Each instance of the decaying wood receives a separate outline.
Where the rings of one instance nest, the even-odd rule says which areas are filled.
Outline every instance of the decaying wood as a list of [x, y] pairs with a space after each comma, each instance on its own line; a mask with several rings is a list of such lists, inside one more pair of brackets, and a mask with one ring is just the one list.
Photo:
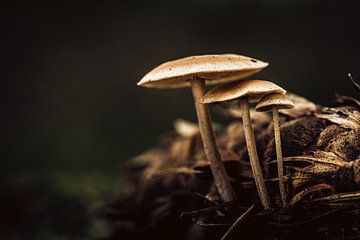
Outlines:
[[[260, 205], [247, 151], [241, 117], [241, 111], [233, 105], [221, 105], [216, 112], [226, 118], [226, 123], [217, 133], [217, 141], [226, 171], [236, 195], [237, 201], [228, 203], [222, 201], [213, 182], [213, 176], [202, 147], [201, 135], [195, 125], [183, 121], [177, 123], [176, 131], [165, 136], [160, 146], [137, 157], [128, 163], [123, 172], [128, 177], [120, 197], [115, 201], [104, 208], [104, 215], [108, 221], [112, 230], [110, 239], [220, 239], [225, 235], [225, 239], [356, 239], [360, 237], [360, 108], [357, 99], [338, 95], [331, 107], [322, 107], [296, 95], [292, 95], [297, 106], [296, 110], [280, 111], [283, 162], [285, 170], [285, 184], [289, 201], [287, 205], [283, 207], [278, 185], [275, 142], [272, 122], [269, 114], [253, 114], [251, 119], [254, 130], [257, 149], [273, 208], [265, 211]], [[253, 203], [257, 205], [243, 222], [243, 216]]]

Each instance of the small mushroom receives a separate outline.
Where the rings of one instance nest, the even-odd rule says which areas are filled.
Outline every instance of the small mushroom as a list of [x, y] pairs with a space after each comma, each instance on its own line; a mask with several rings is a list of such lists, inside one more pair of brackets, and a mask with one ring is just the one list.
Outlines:
[[206, 105], [201, 104], [199, 100], [205, 93], [205, 84], [213, 84], [229, 82], [245, 77], [249, 76], [260, 71], [269, 64], [249, 57], [232, 54], [224, 54], [222, 55], [207, 55], [187, 57], [172, 61], [167, 62], [155, 68], [143, 77], [137, 85], [145, 87], [156, 88], [172, 88], [191, 87], [194, 98], [195, 107], [199, 123], [200, 132], [203, 140], [204, 150], [210, 164], [216, 187], [221, 197], [225, 202], [229, 202], [235, 200], [235, 194], [232, 188], [218, 149], [216, 143], [214, 133], [212, 127], [209, 111]]
[[279, 182], [279, 186], [282, 202], [284, 206], [287, 204], [287, 198], [285, 182], [284, 176], [283, 161], [281, 145], [280, 129], [279, 114], [278, 109], [290, 109], [294, 107], [294, 104], [287, 95], [276, 93], [272, 93], [274, 94], [269, 94], [263, 97], [256, 106], [256, 110], [261, 112], [272, 111], [273, 116], [274, 130], [275, 141], [277, 160], [277, 165]]
[[249, 101], [257, 100], [266, 95], [272, 93], [277, 93], [284, 94], [286, 91], [272, 82], [261, 80], [242, 80], [244, 81], [233, 82], [216, 87], [208, 92], [200, 101], [205, 104], [216, 102], [220, 102], [238, 99], [241, 107], [243, 124], [245, 136], [248, 152], [253, 174], [259, 195], [262, 204], [266, 209], [270, 207], [270, 202], [267, 190], [265, 184], [258, 157], [254, 135], [251, 123], [249, 107]]

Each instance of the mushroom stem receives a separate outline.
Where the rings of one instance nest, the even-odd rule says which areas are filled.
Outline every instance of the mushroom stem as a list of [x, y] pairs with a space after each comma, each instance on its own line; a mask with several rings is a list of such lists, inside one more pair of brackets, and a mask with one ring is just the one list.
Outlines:
[[204, 150], [208, 160], [209, 160], [215, 184], [220, 195], [224, 202], [230, 202], [236, 200], [235, 194], [231, 186], [229, 178], [227, 174], [224, 166], [218, 149], [216, 143], [215, 137], [212, 126], [209, 112], [208, 108], [206, 104], [201, 104], [200, 99], [205, 93], [205, 85], [204, 80], [194, 78], [191, 82], [192, 91], [194, 99], [195, 106], [198, 119], [200, 131], [203, 142]]
[[253, 174], [261, 202], [265, 209], [270, 208], [270, 202], [268, 193], [265, 184], [261, 168], [258, 157], [256, 146], [255, 139], [252, 127], [249, 108], [249, 104], [248, 97], [241, 97], [240, 100], [240, 108], [241, 106], [243, 124], [245, 136], [248, 152]]
[[274, 132], [276, 150], [277, 160], [277, 167], [278, 171], [279, 185], [280, 193], [283, 205], [286, 206], [287, 202], [286, 191], [284, 175], [283, 162], [282, 151], [281, 146], [280, 125], [278, 109], [276, 106], [273, 106], [272, 109], [273, 118]]

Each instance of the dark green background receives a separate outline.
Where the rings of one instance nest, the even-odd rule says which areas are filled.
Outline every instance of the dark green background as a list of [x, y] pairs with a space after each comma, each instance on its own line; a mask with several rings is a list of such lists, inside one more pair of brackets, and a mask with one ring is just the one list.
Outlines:
[[1, 167], [0, 230], [0, 237], [6, 239], [55, 239], [63, 239], [88, 236], [102, 236], [107, 233], [100, 221], [93, 221], [96, 210], [105, 201], [111, 199], [122, 186], [117, 182], [122, 178], [117, 169], [124, 161], [156, 144], [162, 132], [172, 129], [172, 120], [180, 116], [195, 121], [190, 89], [170, 90], [141, 89], [135, 83], [150, 69], [165, 61], [189, 55], [212, 53], [239, 53], [270, 62], [270, 67], [255, 77], [273, 80], [285, 88], [322, 104], [328, 103], [336, 92], [359, 97], [346, 76], [346, 72], [352, 72], [354, 77], [360, 79], [359, 63], [358, 58], [360, 54], [359, 19], [360, 6], [359, 1], [314, 0], [310, 1], [294, 0], [204, 0], [178, 1], [121, 1], [117, 4], [95, 1], [80, 3], [18, 1], [0, 4], [1, 49], [0, 56], [2, 102], [1, 115]]

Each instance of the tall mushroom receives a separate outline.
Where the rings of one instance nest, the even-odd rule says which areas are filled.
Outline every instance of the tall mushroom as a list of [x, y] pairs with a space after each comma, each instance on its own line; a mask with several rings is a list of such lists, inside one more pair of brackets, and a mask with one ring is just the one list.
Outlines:
[[279, 183], [279, 188], [282, 201], [284, 207], [287, 203], [287, 197], [285, 183], [284, 175], [283, 162], [281, 144], [280, 129], [279, 114], [278, 109], [290, 109], [294, 107], [294, 103], [290, 100], [288, 96], [284, 94], [273, 93], [265, 96], [260, 100], [255, 109], [262, 112], [268, 111], [272, 111], [273, 117], [275, 142], [277, 159], [277, 164]]
[[254, 135], [251, 123], [249, 107], [249, 101], [257, 100], [266, 95], [272, 93], [279, 93], [284, 94], [286, 91], [272, 82], [261, 80], [242, 80], [244, 81], [233, 82], [216, 87], [208, 92], [200, 101], [205, 104], [216, 102], [220, 102], [238, 99], [241, 107], [244, 131], [248, 152], [253, 174], [259, 195], [262, 204], [266, 209], [270, 207], [270, 202], [258, 157]]
[[258, 72], [267, 66], [267, 63], [249, 57], [232, 54], [224, 54], [222, 55], [205, 55], [182, 58], [177, 60], [167, 62], [155, 68], [143, 77], [137, 85], [145, 87], [156, 88], [172, 88], [191, 87], [194, 99], [195, 106], [199, 124], [200, 132], [203, 140], [204, 150], [211, 167], [212, 173], [214, 178], [214, 182], [221, 197], [225, 202], [229, 202], [235, 200], [235, 194], [233, 191], [216, 144], [214, 133], [212, 127], [210, 115], [207, 106], [200, 103], [199, 100], [205, 93], [205, 84], [213, 84], [229, 82], [246, 77]]

